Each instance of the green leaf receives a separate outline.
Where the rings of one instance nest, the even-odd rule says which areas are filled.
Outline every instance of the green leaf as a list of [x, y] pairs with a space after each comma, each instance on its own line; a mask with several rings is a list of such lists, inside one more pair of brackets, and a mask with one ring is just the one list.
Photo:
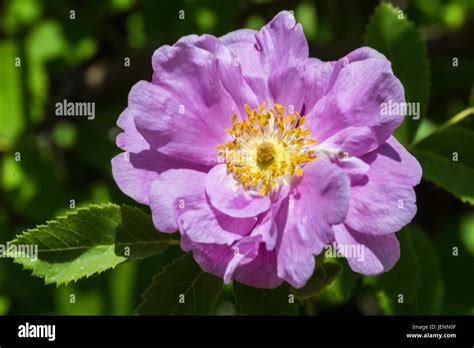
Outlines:
[[474, 204], [474, 186], [473, 182], [474, 174], [474, 132], [470, 130], [456, 127], [449, 127], [435, 132], [414, 145], [412, 152], [421, 164], [423, 171], [423, 177], [448, 191], [465, 202]]
[[[381, 3], [377, 8], [368, 25], [366, 31], [365, 41], [367, 45], [381, 52], [391, 61], [393, 71], [403, 84], [405, 91], [405, 97], [407, 102], [420, 103], [420, 117], [424, 117], [427, 108], [429, 88], [429, 66], [426, 46], [421, 37], [414, 24], [407, 20], [405, 14], [399, 9], [394, 7], [388, 3]], [[396, 130], [395, 134], [402, 143], [411, 143], [416, 133], [420, 120], [413, 117], [406, 117], [401, 126]]]
[[298, 314], [298, 307], [301, 306], [301, 303], [296, 297], [289, 285], [285, 283], [274, 289], [261, 289], [250, 287], [234, 281], [233, 284], [235, 298], [241, 314], [248, 315], [294, 315]]
[[341, 273], [341, 266], [338, 264], [330, 262], [317, 262], [314, 273], [303, 288], [297, 289], [293, 289], [293, 293], [302, 300], [305, 300], [315, 295], [321, 291], [327, 286], [331, 284]]
[[152, 217], [137, 208], [124, 205], [120, 209], [120, 214], [121, 224], [118, 225], [115, 243], [115, 254], [124, 256], [130, 259], [142, 259], [158, 253], [164, 252], [170, 245], [179, 245], [179, 241], [174, 235], [157, 231], [152, 222]]
[[400, 259], [393, 269], [377, 277], [368, 277], [378, 291], [379, 305], [385, 314], [406, 314], [427, 315], [440, 313], [444, 295], [444, 288], [442, 278], [439, 258], [433, 244], [423, 232], [422, 230], [415, 226], [409, 225], [397, 234], [400, 242], [401, 255]]
[[125, 206], [120, 207], [113, 204], [92, 205], [87, 208], [78, 209], [64, 216], [33, 229], [28, 230], [11, 242], [12, 245], [32, 246], [37, 245], [38, 249], [37, 258], [25, 257], [25, 255], [15, 255], [11, 249], [9, 255], [15, 258], [15, 262], [23, 265], [25, 269], [32, 270], [34, 275], [45, 279], [45, 283], [66, 284], [77, 279], [105, 271], [128, 259], [143, 258], [153, 254], [163, 252], [170, 245], [179, 243], [171, 235], [158, 232], [151, 222], [151, 217], [136, 208]]
[[136, 313], [143, 315], [203, 315], [211, 313], [223, 286], [222, 280], [201, 270], [200, 266], [193, 260], [192, 254], [189, 253], [177, 259], [167, 266], [159, 273], [154, 276], [152, 284], [143, 295], [144, 301], [137, 307]]

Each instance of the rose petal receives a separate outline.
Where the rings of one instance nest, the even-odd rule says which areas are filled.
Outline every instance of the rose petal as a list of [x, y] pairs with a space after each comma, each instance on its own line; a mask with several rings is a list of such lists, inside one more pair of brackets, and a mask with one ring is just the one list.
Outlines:
[[112, 160], [112, 174], [116, 183], [123, 193], [132, 198], [139, 203], [148, 205], [151, 186], [158, 177], [160, 173], [170, 169], [191, 169], [199, 171], [206, 171], [207, 167], [174, 159], [152, 150], [147, 150], [139, 153], [122, 153], [116, 156]]
[[234, 242], [240, 240], [245, 235], [250, 233], [256, 222], [256, 218], [232, 218], [212, 208], [209, 203], [203, 200], [199, 205], [198, 209], [193, 210], [189, 210], [180, 215], [178, 222], [182, 234], [186, 234], [190, 239], [197, 243], [214, 244], [225, 244], [230, 245]]
[[421, 176], [421, 168], [416, 159], [403, 148], [393, 136], [387, 142], [378, 149], [362, 157], [365, 162], [369, 164], [370, 168], [366, 175], [366, 179], [358, 182], [351, 189], [351, 195], [350, 208], [345, 221], [346, 225], [359, 232], [379, 235], [394, 233], [410, 222], [416, 213], [416, 197], [413, 186], [419, 183]]
[[[383, 115], [382, 104], [389, 101], [393, 103], [401, 103], [405, 101], [403, 87], [391, 70], [390, 63], [384, 56], [372, 49], [364, 47], [356, 50], [336, 62], [325, 64], [314, 65], [305, 73], [306, 83], [306, 91], [305, 96], [309, 96], [305, 105], [307, 110], [307, 126], [315, 137], [321, 142], [347, 127], [369, 127], [377, 140], [378, 144], [383, 144], [403, 120], [403, 114]], [[323, 96], [314, 97], [318, 92], [325, 92]], [[321, 86], [325, 86], [324, 91]]]
[[116, 136], [117, 146], [126, 151], [116, 156], [112, 159], [112, 172], [114, 179], [121, 190], [126, 194], [140, 203], [145, 204], [149, 204], [149, 193], [151, 185], [158, 177], [160, 173], [169, 169], [180, 168], [187, 168], [202, 171], [209, 171], [208, 167], [166, 156], [154, 150], [151, 150], [149, 145], [136, 129], [133, 118], [133, 110], [127, 108], [119, 117], [117, 125], [125, 131]]
[[396, 263], [400, 256], [400, 246], [395, 234], [390, 234], [378, 236], [360, 233], [342, 224], [334, 226], [336, 244], [338, 248], [347, 259], [350, 266], [354, 271], [367, 275], [376, 275], [390, 270]]
[[186, 169], [172, 169], [162, 173], [155, 181], [151, 187], [149, 200], [154, 224], [157, 229], [162, 232], [174, 232], [178, 230], [178, 219], [185, 211], [198, 209], [205, 199], [204, 188], [204, 184], [207, 174], [202, 172]]
[[244, 115], [244, 103], [248, 104], [252, 107], [258, 107], [259, 101], [243, 78], [241, 66], [234, 63], [235, 56], [215, 37], [208, 35], [202, 36], [192, 36], [182, 39], [173, 46], [162, 46], [155, 52], [152, 60], [154, 70], [153, 83], [141, 82], [134, 86], [129, 97], [129, 107], [135, 110], [135, 123], [139, 132], [153, 148], [167, 155], [211, 166], [217, 164], [218, 160], [216, 147], [231, 139], [224, 129], [230, 128], [232, 124], [231, 118], [234, 113]]
[[206, 191], [212, 205], [222, 212], [230, 216], [237, 217], [254, 217], [266, 211], [270, 208], [271, 202], [267, 196], [261, 196], [256, 192], [243, 189], [242, 185], [237, 182], [227, 171], [225, 164], [220, 164], [211, 169], [207, 177], [206, 184]]
[[303, 175], [300, 181], [296, 183], [288, 198], [289, 202], [283, 204], [278, 213], [277, 222], [279, 229], [279, 240], [277, 248], [278, 276], [297, 288], [302, 287], [311, 276], [314, 269], [314, 255], [319, 254], [325, 244], [331, 242], [333, 235], [331, 225], [341, 223], [347, 214], [349, 199], [349, 179], [346, 173], [329, 161], [317, 160], [308, 164], [304, 168]]

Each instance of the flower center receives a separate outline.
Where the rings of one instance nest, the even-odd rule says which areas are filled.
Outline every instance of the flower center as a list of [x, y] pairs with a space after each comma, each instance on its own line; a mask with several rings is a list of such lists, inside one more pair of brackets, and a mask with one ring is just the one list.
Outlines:
[[258, 145], [256, 150], [257, 152], [257, 163], [258, 163], [260, 167], [268, 166], [274, 159], [276, 154], [276, 150], [274, 145], [273, 144], [273, 143], [268, 142], [264, 142], [259, 145]]
[[288, 183], [291, 177], [295, 174], [302, 176], [304, 164], [316, 159], [315, 152], [310, 146], [315, 144], [316, 140], [309, 138], [310, 131], [303, 127], [305, 118], [296, 112], [291, 112], [279, 104], [274, 104], [274, 108], [265, 109], [265, 102], [256, 109], [252, 109], [246, 104], [246, 118], [237, 121], [237, 114], [232, 115], [232, 128], [225, 130], [231, 135], [232, 140], [223, 145], [217, 146], [219, 155], [224, 159], [227, 169], [244, 188], [258, 191], [260, 195], [270, 194], [275, 189]]

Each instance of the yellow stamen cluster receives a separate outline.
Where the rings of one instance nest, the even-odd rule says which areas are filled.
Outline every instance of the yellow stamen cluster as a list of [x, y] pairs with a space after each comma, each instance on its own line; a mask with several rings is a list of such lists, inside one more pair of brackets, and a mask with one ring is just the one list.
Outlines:
[[311, 131], [303, 127], [306, 118], [297, 112], [288, 112], [285, 107], [275, 103], [273, 108], [265, 110], [265, 102], [256, 109], [252, 109], [245, 104], [246, 116], [243, 120], [237, 120], [237, 113], [232, 116], [232, 128], [225, 130], [232, 136], [232, 140], [223, 145], [216, 146], [220, 156], [224, 159], [228, 171], [247, 189], [258, 191], [262, 195], [270, 194], [272, 190], [287, 182], [295, 174], [302, 176], [302, 168], [304, 164], [316, 159], [315, 152], [310, 147], [317, 141], [308, 137]]

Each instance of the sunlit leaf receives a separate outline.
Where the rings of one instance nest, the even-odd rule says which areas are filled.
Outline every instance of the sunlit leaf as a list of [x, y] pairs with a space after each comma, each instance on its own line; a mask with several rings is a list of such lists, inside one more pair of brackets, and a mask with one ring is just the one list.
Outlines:
[[65, 284], [113, 268], [120, 263], [130, 259], [147, 257], [153, 254], [163, 252], [169, 245], [178, 243], [170, 235], [156, 231], [151, 222], [151, 218], [138, 209], [125, 206], [120, 207], [113, 204], [103, 204], [79, 209], [64, 216], [33, 229], [28, 230], [19, 236], [9, 244], [28, 246], [37, 246], [38, 255], [35, 257], [33, 248], [29, 249], [30, 255], [9, 254], [15, 256], [15, 262], [23, 265], [25, 269], [32, 270], [34, 275], [45, 279], [45, 283]]

